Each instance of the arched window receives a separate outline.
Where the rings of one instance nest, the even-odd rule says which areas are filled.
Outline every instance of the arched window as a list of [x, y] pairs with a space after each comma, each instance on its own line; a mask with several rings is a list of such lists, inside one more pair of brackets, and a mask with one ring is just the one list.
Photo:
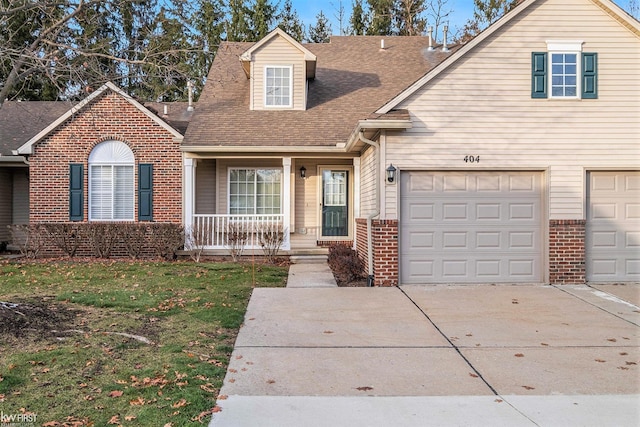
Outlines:
[[134, 221], [135, 186], [134, 171], [135, 160], [133, 153], [129, 147], [122, 142], [109, 140], [98, 144], [92, 151], [88, 159], [89, 169], [89, 221]]

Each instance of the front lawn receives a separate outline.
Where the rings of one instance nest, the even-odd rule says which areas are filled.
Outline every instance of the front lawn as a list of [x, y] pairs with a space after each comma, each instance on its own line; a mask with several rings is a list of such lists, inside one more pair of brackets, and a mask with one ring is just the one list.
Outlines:
[[253, 285], [260, 287], [284, 286], [287, 275], [286, 267], [230, 263], [63, 262], [45, 263], [0, 263], [0, 407], [5, 416], [13, 414], [34, 414], [37, 418], [35, 425], [56, 426], [182, 426], [208, 423], [224, 377], [237, 333], [242, 321]]

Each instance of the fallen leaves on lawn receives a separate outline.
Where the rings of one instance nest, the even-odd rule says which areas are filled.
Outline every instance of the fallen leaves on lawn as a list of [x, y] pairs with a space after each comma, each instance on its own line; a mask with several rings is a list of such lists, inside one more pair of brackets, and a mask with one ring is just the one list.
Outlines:
[[119, 425], [120, 423], [119, 416], [117, 415], [113, 415], [108, 422], [109, 425]]
[[110, 397], [115, 398], [120, 397], [123, 395], [123, 391], [119, 390], [114, 390], [108, 393], [109, 398]]
[[133, 406], [141, 406], [145, 404], [146, 402], [144, 398], [140, 396], [138, 398], [131, 400], [130, 401], [130, 405]]
[[177, 408], [184, 407], [189, 403], [186, 401], [187, 400], [183, 398], [178, 401], [172, 404], [172, 408]]

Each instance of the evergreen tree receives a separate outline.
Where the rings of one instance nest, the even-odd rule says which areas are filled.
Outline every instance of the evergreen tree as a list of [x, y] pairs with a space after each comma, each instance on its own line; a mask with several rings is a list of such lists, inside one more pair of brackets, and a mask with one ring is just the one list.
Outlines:
[[249, 17], [250, 11], [246, 4], [246, 0], [229, 0], [228, 9], [228, 16], [225, 25], [226, 41], [248, 41], [252, 38], [249, 23]]
[[368, 6], [371, 16], [371, 21], [367, 31], [367, 35], [393, 35], [394, 0], [367, 0]]
[[412, 36], [421, 35], [424, 31], [426, 27], [426, 21], [423, 16], [424, 12], [426, 11], [425, 0], [397, 0], [395, 6], [394, 20], [396, 25], [396, 31], [398, 35], [405, 36]]
[[305, 33], [304, 29], [304, 25], [301, 21], [297, 13], [293, 8], [291, 0], [285, 0], [282, 11], [278, 16], [278, 27], [299, 42], [303, 41]]
[[352, 12], [349, 22], [350, 24], [350, 35], [363, 35], [367, 34], [368, 22], [368, 17], [364, 9], [362, 0], [354, 0]]
[[316, 24], [309, 27], [308, 36], [307, 41], [313, 43], [328, 43], [330, 40], [331, 32], [331, 28], [330, 24], [328, 20], [321, 10], [316, 17]]
[[249, 11], [250, 41], [258, 41], [265, 37], [272, 29], [272, 25], [277, 17], [277, 8], [267, 0], [255, 0]]
[[223, 2], [220, 0], [197, 0], [194, 7], [190, 12], [190, 17], [194, 30], [192, 38], [193, 47], [196, 49], [191, 77], [194, 79], [196, 95], [201, 91], [218, 48], [224, 31], [224, 23], [225, 15]]

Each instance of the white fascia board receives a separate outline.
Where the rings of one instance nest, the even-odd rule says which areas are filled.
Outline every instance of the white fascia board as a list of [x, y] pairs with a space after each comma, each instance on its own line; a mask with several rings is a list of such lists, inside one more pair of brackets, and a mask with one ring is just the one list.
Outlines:
[[279, 145], [281, 146], [183, 146], [179, 149], [183, 152], [204, 153], [208, 152], [217, 153], [231, 152], [246, 153], [314, 153], [318, 152], [323, 153], [343, 153], [346, 151], [342, 148], [338, 148], [334, 146], [285, 146]]
[[359, 140], [360, 131], [368, 130], [399, 129], [408, 129], [412, 128], [412, 122], [409, 120], [360, 120], [358, 124], [351, 134], [345, 146], [345, 151], [349, 152]]
[[294, 39], [281, 29], [277, 27], [270, 33], [243, 53], [240, 57], [240, 61], [251, 61], [252, 56], [253, 52], [261, 47], [273, 38], [279, 36], [283, 37], [287, 41], [303, 53], [306, 61], [315, 61], [317, 60], [316, 56]]

